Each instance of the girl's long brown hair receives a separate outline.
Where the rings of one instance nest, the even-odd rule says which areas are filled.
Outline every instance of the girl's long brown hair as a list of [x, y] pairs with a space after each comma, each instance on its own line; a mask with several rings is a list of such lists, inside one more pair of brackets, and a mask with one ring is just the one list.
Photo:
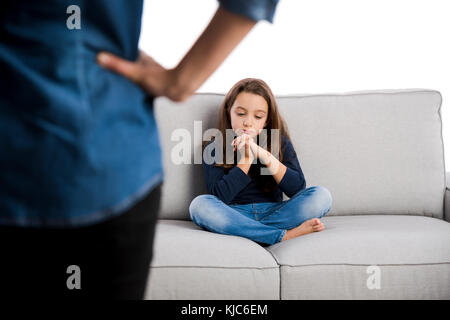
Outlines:
[[[226, 136], [226, 130], [231, 129], [230, 110], [234, 103], [237, 96], [242, 92], [252, 93], [260, 96], [264, 98], [268, 105], [268, 115], [264, 129], [267, 129], [267, 150], [272, 153], [271, 146], [271, 129], [278, 129], [279, 133], [277, 136], [279, 141], [274, 145], [279, 147], [278, 154], [280, 163], [283, 159], [282, 148], [282, 138], [284, 137], [291, 141], [286, 124], [279, 112], [278, 106], [274, 96], [269, 86], [263, 80], [254, 78], [246, 78], [237, 82], [229, 91], [225, 97], [220, 107], [217, 128], [222, 134], [224, 140]], [[259, 175], [261, 165], [258, 160], [259, 168], [254, 163], [250, 169], [249, 174], [261, 187], [263, 191], [268, 192], [274, 191], [278, 186], [271, 175]], [[224, 167], [226, 172], [237, 165], [237, 160], [230, 164], [225, 162], [213, 164], [219, 167]], [[222, 143], [223, 147], [223, 155], [226, 155], [227, 143]], [[210, 141], [204, 141], [202, 151], [209, 142]], [[235, 159], [237, 159], [236, 155], [237, 149], [235, 152]]]

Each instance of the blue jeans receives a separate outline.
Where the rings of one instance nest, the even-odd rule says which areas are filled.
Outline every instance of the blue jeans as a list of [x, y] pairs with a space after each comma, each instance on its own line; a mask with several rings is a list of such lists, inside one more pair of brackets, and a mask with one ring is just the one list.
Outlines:
[[200, 195], [193, 199], [190, 205], [189, 210], [192, 221], [199, 226], [210, 231], [222, 234], [241, 236], [263, 244], [273, 244], [281, 242], [287, 230], [291, 229], [296, 227], [305, 221], [314, 218], [321, 218], [331, 209], [332, 199], [330, 192], [324, 187], [320, 186], [314, 186], [302, 190], [297, 193], [288, 200], [279, 202], [270, 202], [228, 205], [215, 196], [208, 194]]

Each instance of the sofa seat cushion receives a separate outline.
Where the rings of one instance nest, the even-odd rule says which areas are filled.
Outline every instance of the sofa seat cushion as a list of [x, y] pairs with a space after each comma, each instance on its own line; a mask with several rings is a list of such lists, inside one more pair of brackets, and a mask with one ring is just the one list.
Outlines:
[[375, 299], [379, 297], [386, 299], [408, 298], [415, 299], [450, 298], [450, 223], [436, 218], [404, 215], [365, 215], [363, 216], [330, 216], [322, 218], [325, 228], [322, 232], [310, 234], [268, 247], [268, 249], [280, 265], [281, 299]]
[[279, 267], [269, 252], [261, 246], [250, 240], [240, 237], [217, 234], [203, 230], [190, 221], [172, 220], [159, 220], [156, 227], [153, 251], [153, 256], [146, 294], [146, 299], [279, 299]]

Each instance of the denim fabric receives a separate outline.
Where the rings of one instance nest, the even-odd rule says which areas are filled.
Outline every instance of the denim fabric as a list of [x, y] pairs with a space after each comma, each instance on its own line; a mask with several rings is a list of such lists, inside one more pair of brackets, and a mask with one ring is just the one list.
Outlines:
[[277, 5], [280, 0], [244, 0], [246, 1], [238, 0], [219, 0], [220, 5], [226, 9], [232, 12], [243, 15], [251, 19], [256, 21], [263, 20], [273, 23], [274, 16]]
[[279, 202], [269, 202], [227, 205], [215, 196], [208, 194], [198, 196], [194, 198], [190, 205], [189, 210], [192, 221], [199, 226], [209, 231], [224, 234], [245, 237], [259, 243], [271, 245], [281, 241], [287, 230], [294, 228], [307, 220], [314, 218], [321, 218], [331, 209], [332, 199], [330, 192], [324, 187], [320, 186], [314, 186], [301, 190], [288, 200]]
[[[99, 51], [108, 51], [128, 60], [137, 60], [143, 4], [142, 0], [113, 1], [105, 0], [88, 1], [84, 0], [5, 0], [0, 3], [0, 225], [28, 227], [51, 227], [64, 228], [85, 226], [102, 222], [124, 213], [164, 180], [162, 154], [154, 111], [154, 98], [145, 94], [139, 87], [124, 77], [103, 68], [95, 61]], [[223, 5], [229, 10], [254, 19], [272, 19], [277, 1], [251, 1], [229, 0]], [[68, 29], [66, 22], [70, 16], [66, 11], [72, 4], [80, 8], [80, 29]]]
[[[144, 94], [140, 88], [127, 79], [98, 65], [95, 58], [99, 51], [105, 50], [134, 61], [138, 55], [138, 43], [141, 25], [142, 1], [73, 0], [50, 0], [40, 1], [24, 0], [2, 2], [0, 13], [0, 122], [0, 225], [28, 227], [75, 227], [92, 225], [122, 214], [160, 184], [164, 177], [159, 139], [153, 107], [153, 98]], [[65, 24], [69, 16], [66, 12], [69, 5], [79, 5], [81, 17], [81, 29], [69, 30]]]

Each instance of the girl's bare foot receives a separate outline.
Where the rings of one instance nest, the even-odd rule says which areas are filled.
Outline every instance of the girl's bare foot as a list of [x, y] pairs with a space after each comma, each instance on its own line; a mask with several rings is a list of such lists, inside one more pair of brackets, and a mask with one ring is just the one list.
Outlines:
[[283, 241], [291, 239], [300, 236], [314, 232], [318, 232], [324, 230], [324, 226], [322, 222], [317, 218], [314, 218], [309, 220], [305, 221], [300, 225], [292, 229], [288, 230], [287, 231], [284, 236], [282, 240]]

